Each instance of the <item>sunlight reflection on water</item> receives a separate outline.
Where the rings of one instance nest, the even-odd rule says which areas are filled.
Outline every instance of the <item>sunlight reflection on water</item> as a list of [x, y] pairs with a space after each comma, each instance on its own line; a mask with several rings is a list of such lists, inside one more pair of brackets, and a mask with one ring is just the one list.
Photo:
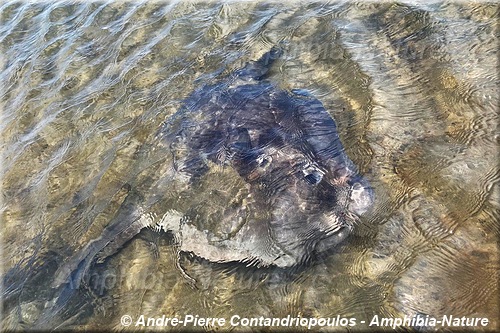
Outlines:
[[[119, 319], [123, 314], [172, 315], [196, 314], [207, 317], [248, 316], [352, 317], [368, 321], [373, 315], [396, 316], [420, 314], [488, 317], [492, 323], [498, 323], [498, 250], [499, 222], [498, 111], [497, 31], [499, 7], [493, 3], [328, 3], [186, 2], [10, 2], [0, 4], [1, 91], [2, 205], [3, 326], [7, 329], [24, 329], [38, 321], [54, 294], [49, 285], [58, 267], [90, 241], [98, 237], [117, 212], [131, 188], [142, 186], [138, 173], [153, 162], [146, 149], [157, 130], [195, 89], [218, 81], [284, 40], [287, 51], [270, 72], [270, 80], [284, 89], [306, 89], [318, 97], [335, 120], [346, 152], [375, 189], [376, 204], [339, 251], [317, 264], [294, 273], [274, 272], [232, 264], [216, 265], [184, 254], [178, 259], [172, 236], [145, 230], [107, 260], [92, 267], [89, 285], [83, 287], [62, 312], [47, 322], [47, 327], [102, 329], [122, 328]], [[195, 290], [178, 268], [179, 261], [187, 274], [197, 280]]]

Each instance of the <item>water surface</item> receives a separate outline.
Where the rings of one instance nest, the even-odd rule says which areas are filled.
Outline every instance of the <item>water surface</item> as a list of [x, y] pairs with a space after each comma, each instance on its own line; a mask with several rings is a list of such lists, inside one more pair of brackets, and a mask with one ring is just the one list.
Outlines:
[[[95, 2], [85, 1], [29, 2], [9, 1], [0, 3], [2, 200], [2, 324], [5, 329], [21, 330], [42, 322], [44, 328], [121, 329], [120, 316], [198, 315], [204, 317], [287, 317], [351, 317], [368, 322], [354, 327], [363, 330], [373, 316], [453, 315], [490, 318], [490, 330], [498, 323], [499, 222], [500, 216], [498, 104], [498, 3], [463, 2], [383, 2], [312, 2], [303, 4], [296, 2]], [[176, 112], [194, 89], [217, 82], [282, 41], [287, 46], [285, 54], [274, 66], [268, 79], [285, 90], [306, 89], [319, 98], [335, 120], [346, 152], [375, 189], [376, 201], [371, 213], [364, 216], [351, 237], [334, 253], [312, 266], [293, 273], [264, 271], [236, 264], [218, 265], [185, 255], [177, 256], [174, 238], [146, 229], [105, 262], [91, 267], [92, 280], [70, 297], [66, 306], [49, 319], [43, 317], [55, 296], [50, 284], [58, 267], [91, 240], [97, 238], [116, 213], [131, 188], [142, 186], [138, 173], [151, 163], [146, 149], [163, 122]], [[227, 182], [216, 186], [231, 186], [231, 175], [218, 175]]]

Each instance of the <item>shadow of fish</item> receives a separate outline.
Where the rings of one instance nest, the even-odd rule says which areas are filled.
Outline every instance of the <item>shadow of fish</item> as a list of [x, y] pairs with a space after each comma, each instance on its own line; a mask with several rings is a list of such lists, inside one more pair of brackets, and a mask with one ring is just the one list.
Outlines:
[[[98, 238], [89, 243], [59, 269], [53, 285], [58, 286], [69, 282], [76, 288], [93, 261], [107, 258], [146, 226], [173, 233], [178, 243], [178, 250], [191, 253], [213, 262], [241, 262], [247, 265], [289, 267], [305, 263], [316, 254], [327, 251], [344, 240], [352, 229], [358, 215], [364, 213], [372, 204], [373, 192], [367, 181], [358, 174], [354, 165], [345, 153], [337, 132], [335, 123], [320, 101], [305, 90], [282, 91], [266, 79], [270, 66], [283, 52], [276, 47], [255, 62], [251, 62], [222, 82], [200, 88], [184, 101], [183, 107], [163, 124], [156, 137], [157, 144], [151, 148], [151, 154], [169, 157], [157, 163], [164, 164], [159, 170], [160, 176], [147, 185], [155, 195], [145, 195], [132, 190], [114, 219]], [[233, 186], [224, 185], [225, 178], [231, 178]], [[216, 208], [210, 202], [224, 198]]]

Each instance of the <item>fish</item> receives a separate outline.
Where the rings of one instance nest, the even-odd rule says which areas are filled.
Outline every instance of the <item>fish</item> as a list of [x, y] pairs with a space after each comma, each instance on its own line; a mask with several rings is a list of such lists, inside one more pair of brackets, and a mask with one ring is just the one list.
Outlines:
[[[374, 192], [368, 181], [358, 173], [357, 169], [346, 153], [338, 134], [336, 123], [320, 101], [304, 89], [283, 90], [268, 77], [273, 63], [283, 55], [283, 47], [275, 46], [255, 61], [250, 62], [227, 77], [212, 84], [203, 85], [186, 98], [178, 111], [163, 122], [155, 135], [155, 144], [148, 148], [148, 154], [157, 157], [154, 172], [147, 168], [143, 172], [145, 181], [132, 188], [116, 215], [100, 236], [87, 244], [58, 269], [53, 286], [69, 283], [77, 287], [93, 262], [103, 262], [146, 227], [174, 235], [178, 252], [189, 253], [214, 263], [238, 262], [249, 266], [286, 268], [306, 264], [317, 256], [334, 248], [348, 237], [359, 219], [373, 204]], [[147, 172], [156, 174], [148, 178]]]

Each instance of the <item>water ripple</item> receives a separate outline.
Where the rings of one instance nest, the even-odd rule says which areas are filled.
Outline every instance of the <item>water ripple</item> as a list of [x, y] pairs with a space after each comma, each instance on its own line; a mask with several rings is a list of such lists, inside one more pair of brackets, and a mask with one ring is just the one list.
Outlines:
[[[422, 3], [411, 1], [392, 3], [353, 2], [290, 3], [264, 2], [87, 2], [61, 1], [51, 2], [7, 1], [0, 4], [0, 125], [2, 158], [2, 222], [4, 282], [2, 323], [7, 329], [22, 330], [37, 324], [67, 327], [73, 319], [80, 329], [120, 329], [119, 316], [125, 313], [164, 313], [171, 316], [183, 313], [225, 317], [229, 313], [250, 316], [350, 316], [369, 321], [374, 314], [397, 317], [422, 313], [437, 317], [444, 314], [488, 317], [493, 324], [498, 323], [498, 257], [500, 178], [498, 163], [498, 40], [497, 31], [498, 3]], [[214, 264], [178, 251], [180, 240], [147, 229], [114, 253], [101, 253], [86, 287], [57, 297], [49, 282], [60, 264], [99, 235], [133, 195], [162, 196], [166, 198], [151, 209], [152, 216], [168, 208], [176, 211], [190, 191], [171, 187], [158, 194], [147, 185], [173, 173], [160, 163], [167, 158], [155, 149], [158, 129], [197, 88], [218, 81], [279, 43], [286, 51], [269, 73], [269, 80], [286, 90], [306, 89], [321, 101], [336, 122], [345, 151], [374, 188], [376, 201], [368, 214], [361, 218], [347, 242], [316, 263], [288, 271], [270, 268], [265, 270], [233, 264]], [[198, 201], [193, 217], [214, 219], [221, 202]], [[66, 301], [75, 298], [75, 303], [51, 317], [46, 305]], [[218, 186], [236, 187], [227, 170], [220, 168]], [[103, 285], [101, 277], [108, 277], [111, 285]]]

